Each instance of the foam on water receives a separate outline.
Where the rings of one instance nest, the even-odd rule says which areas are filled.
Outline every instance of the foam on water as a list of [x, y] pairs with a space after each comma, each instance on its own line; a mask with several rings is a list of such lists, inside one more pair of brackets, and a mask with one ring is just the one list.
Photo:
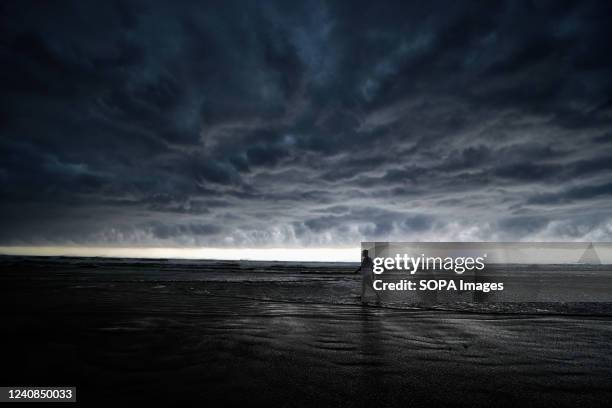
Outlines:
[[[141, 284], [151, 297], [160, 291], [187, 290], [196, 296], [232, 297], [271, 302], [329, 305], [362, 305], [360, 296], [361, 280], [359, 275], [353, 273], [359, 264], [343, 263], [305, 263], [200, 260], [185, 260], [45, 257], [0, 257], [0, 279], [18, 282], [37, 281], [62, 282], [76, 290], [88, 290], [95, 289], [118, 290], [134, 284]], [[612, 315], [612, 303], [596, 302], [515, 302], [493, 303], [459, 301], [430, 304], [388, 298], [381, 306], [387, 308], [411, 310], [420, 309], [476, 313], [589, 315], [605, 316]], [[527, 276], [535, 271], [540, 275], [571, 274], [575, 277], [599, 274], [609, 266], [577, 265], [507, 265], [500, 268], [501, 273]]]

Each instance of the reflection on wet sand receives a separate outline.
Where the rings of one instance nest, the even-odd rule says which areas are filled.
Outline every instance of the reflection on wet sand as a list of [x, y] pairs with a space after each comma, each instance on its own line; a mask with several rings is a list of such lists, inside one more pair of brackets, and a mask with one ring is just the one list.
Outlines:
[[78, 385], [80, 400], [143, 402], [198, 401], [215, 405], [254, 404], [301, 406], [430, 406], [437, 404], [477, 407], [529, 405], [534, 406], [604, 406], [612, 397], [612, 325], [609, 315], [593, 316], [468, 313], [412, 309], [408, 310], [362, 306], [359, 301], [360, 282], [357, 277], [323, 275], [311, 280], [297, 275], [283, 284], [273, 280], [225, 281], [155, 281], [107, 279], [108, 274], [88, 271], [86, 275], [62, 273], [58, 279], [42, 272], [0, 275], [0, 300], [3, 322], [0, 334], [5, 342], [1, 383], [30, 384], [58, 383]]

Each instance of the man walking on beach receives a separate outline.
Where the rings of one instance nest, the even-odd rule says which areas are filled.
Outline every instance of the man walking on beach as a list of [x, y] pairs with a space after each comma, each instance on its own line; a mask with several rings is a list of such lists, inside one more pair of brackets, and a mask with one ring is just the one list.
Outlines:
[[369, 255], [368, 250], [362, 250], [362, 257], [361, 266], [354, 272], [356, 273], [361, 272], [362, 279], [362, 283], [361, 300], [362, 304], [367, 304], [367, 298], [366, 300], [368, 290], [373, 292], [376, 298], [376, 304], [380, 304], [380, 299], [379, 295], [373, 288], [373, 262]]

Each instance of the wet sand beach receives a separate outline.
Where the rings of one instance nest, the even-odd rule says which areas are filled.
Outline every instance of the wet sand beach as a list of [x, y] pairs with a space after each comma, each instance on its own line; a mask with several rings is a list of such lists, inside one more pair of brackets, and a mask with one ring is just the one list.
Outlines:
[[[67, 264], [63, 261], [36, 264], [4, 260], [0, 271], [3, 350], [1, 383], [8, 385], [76, 385], [79, 403], [104, 405], [114, 401], [137, 402], [197, 401], [203, 404], [238, 405], [262, 403], [272, 406], [433, 406], [439, 404], [459, 406], [608, 406], [612, 398], [612, 317], [606, 314], [579, 315], [518, 313], [488, 313], [368, 307], [354, 301], [359, 291], [359, 277], [346, 274], [351, 268], [347, 265], [327, 273], [323, 268], [310, 275], [297, 268], [274, 275], [248, 270], [225, 271], [234, 280], [212, 273], [188, 277], [151, 265], [121, 268], [116, 265]], [[325, 295], [288, 299], [282, 293], [298, 293], [305, 284], [309, 293], [316, 288]], [[334, 301], [342, 292], [346, 301]]]

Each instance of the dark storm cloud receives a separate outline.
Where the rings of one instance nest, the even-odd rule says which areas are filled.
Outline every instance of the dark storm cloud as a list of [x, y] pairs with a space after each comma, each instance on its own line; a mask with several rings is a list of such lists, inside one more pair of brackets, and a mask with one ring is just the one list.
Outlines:
[[0, 197], [1, 244], [216, 245], [355, 245], [361, 240], [612, 239], [612, 211], [608, 204], [612, 171], [612, 55], [608, 49], [610, 6], [604, 2], [560, 2], [556, 1], [431, 3], [413, 2], [163, 2], [120, 1], [103, 3], [67, 2], [56, 3], [16, 2], [1, 5]]
[[571, 203], [580, 200], [588, 200], [600, 197], [604, 197], [612, 195], [612, 183], [604, 183], [606, 184], [583, 186], [570, 188], [557, 193], [548, 193], [536, 195], [530, 198], [529, 202], [535, 204]]

